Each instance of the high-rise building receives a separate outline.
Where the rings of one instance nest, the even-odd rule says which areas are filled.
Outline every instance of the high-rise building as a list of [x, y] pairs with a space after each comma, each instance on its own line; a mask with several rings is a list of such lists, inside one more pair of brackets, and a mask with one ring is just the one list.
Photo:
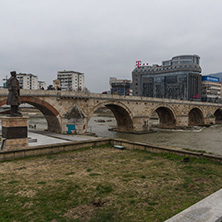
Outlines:
[[204, 102], [221, 102], [221, 84], [219, 78], [211, 76], [202, 76], [202, 83], [201, 96], [201, 100]]
[[30, 74], [20, 73], [16, 75], [17, 78], [19, 82], [20, 88], [25, 89], [39, 89], [38, 81], [38, 77], [36, 75]]
[[131, 80], [123, 79], [118, 79], [114, 77], [110, 77], [110, 82], [109, 80], [110, 86], [110, 90], [111, 94], [124, 95], [131, 95]]
[[163, 61], [161, 65], [154, 65], [150, 66], [146, 65], [142, 65], [141, 66], [139, 62], [137, 66], [132, 73], [133, 85], [133, 96], [140, 96], [160, 98], [178, 99], [187, 100], [200, 100], [201, 90], [201, 68], [199, 64], [200, 58], [198, 55], [182, 55], [171, 58], [171, 60]]
[[82, 91], [84, 88], [84, 74], [79, 72], [72, 71], [68, 71], [64, 70], [65, 71], [58, 71], [57, 74], [57, 78], [60, 82], [60, 86], [62, 91]]

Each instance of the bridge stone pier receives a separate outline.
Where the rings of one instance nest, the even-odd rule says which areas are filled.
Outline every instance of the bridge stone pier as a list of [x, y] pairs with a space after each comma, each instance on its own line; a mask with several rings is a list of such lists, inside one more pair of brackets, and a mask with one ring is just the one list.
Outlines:
[[[21, 99], [23, 103], [27, 103], [32, 105], [42, 112], [47, 122], [49, 131], [53, 132], [66, 134], [68, 132], [80, 134], [84, 134], [87, 129], [88, 123], [94, 112], [99, 108], [104, 106], [111, 110], [116, 118], [117, 124], [116, 129], [117, 131], [137, 133], [145, 133], [149, 131], [152, 125], [151, 121], [151, 117], [154, 112], [156, 112], [159, 118], [159, 127], [164, 128], [181, 128], [191, 126], [198, 126], [222, 123], [222, 104], [197, 102], [176, 100], [151, 98], [100, 94], [87, 94], [74, 92], [35, 90], [21, 90]], [[0, 89], [0, 106], [5, 105], [8, 93], [7, 89]]]

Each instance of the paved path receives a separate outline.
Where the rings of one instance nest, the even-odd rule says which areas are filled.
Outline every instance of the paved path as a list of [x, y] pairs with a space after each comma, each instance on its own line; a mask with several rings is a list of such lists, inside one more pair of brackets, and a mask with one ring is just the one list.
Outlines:
[[35, 146], [49, 144], [62, 143], [72, 141], [80, 141], [89, 140], [98, 139], [98, 137], [89, 136], [81, 135], [68, 135], [58, 134], [46, 131], [41, 131], [33, 130], [28, 132], [29, 142], [29, 146]]
[[164, 222], [222, 222], [222, 189], [221, 189], [197, 203], [178, 214], [171, 218]]

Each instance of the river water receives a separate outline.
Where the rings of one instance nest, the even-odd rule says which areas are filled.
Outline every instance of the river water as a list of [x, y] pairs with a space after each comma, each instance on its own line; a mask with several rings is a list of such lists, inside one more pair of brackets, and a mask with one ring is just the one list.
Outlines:
[[[136, 142], [142, 142], [150, 144], [163, 146], [184, 148], [188, 149], [197, 150], [203, 150], [214, 153], [222, 155], [222, 125], [214, 125], [210, 127], [194, 127], [193, 129], [185, 130], [159, 130], [159, 131], [147, 134], [143, 134], [137, 135], [139, 134], [121, 133], [107, 130], [116, 126], [116, 121], [114, 118], [104, 117], [94, 117], [90, 119], [88, 130], [97, 134], [97, 136], [104, 137], [113, 137], [125, 139]], [[107, 122], [98, 122], [99, 119], [105, 120]]]
[[[195, 150], [204, 150], [213, 153], [222, 155], [222, 125], [214, 125], [210, 127], [197, 127], [192, 129], [186, 130], [161, 130], [153, 133], [137, 135], [138, 134], [125, 133], [121, 133], [107, 130], [116, 126], [116, 122], [115, 118], [109, 117], [91, 117], [87, 131], [94, 133], [99, 137], [112, 137], [125, 139], [136, 142], [141, 142], [156, 145], [172, 147], [177, 147]], [[42, 130], [47, 129], [47, 124], [45, 118], [30, 118], [29, 123], [33, 126], [35, 125], [37, 129]]]

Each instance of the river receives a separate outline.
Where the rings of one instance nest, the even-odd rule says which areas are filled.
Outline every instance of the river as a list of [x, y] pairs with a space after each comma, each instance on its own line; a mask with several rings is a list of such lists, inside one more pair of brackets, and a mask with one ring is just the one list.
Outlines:
[[[177, 147], [195, 150], [202, 150], [213, 153], [222, 155], [222, 125], [214, 125], [210, 127], [196, 127], [192, 129], [186, 130], [162, 130], [155, 132], [147, 134], [141, 134], [121, 133], [107, 130], [116, 126], [116, 122], [115, 118], [111, 117], [91, 117], [87, 131], [94, 133], [99, 137], [112, 137], [125, 139], [136, 142], [142, 142], [155, 145], [160, 145], [171, 147]], [[37, 130], [43, 130], [47, 128], [47, 124], [45, 118], [35, 118], [31, 117], [28, 123], [33, 126], [36, 125]], [[98, 121], [103, 120], [104, 122]]]

